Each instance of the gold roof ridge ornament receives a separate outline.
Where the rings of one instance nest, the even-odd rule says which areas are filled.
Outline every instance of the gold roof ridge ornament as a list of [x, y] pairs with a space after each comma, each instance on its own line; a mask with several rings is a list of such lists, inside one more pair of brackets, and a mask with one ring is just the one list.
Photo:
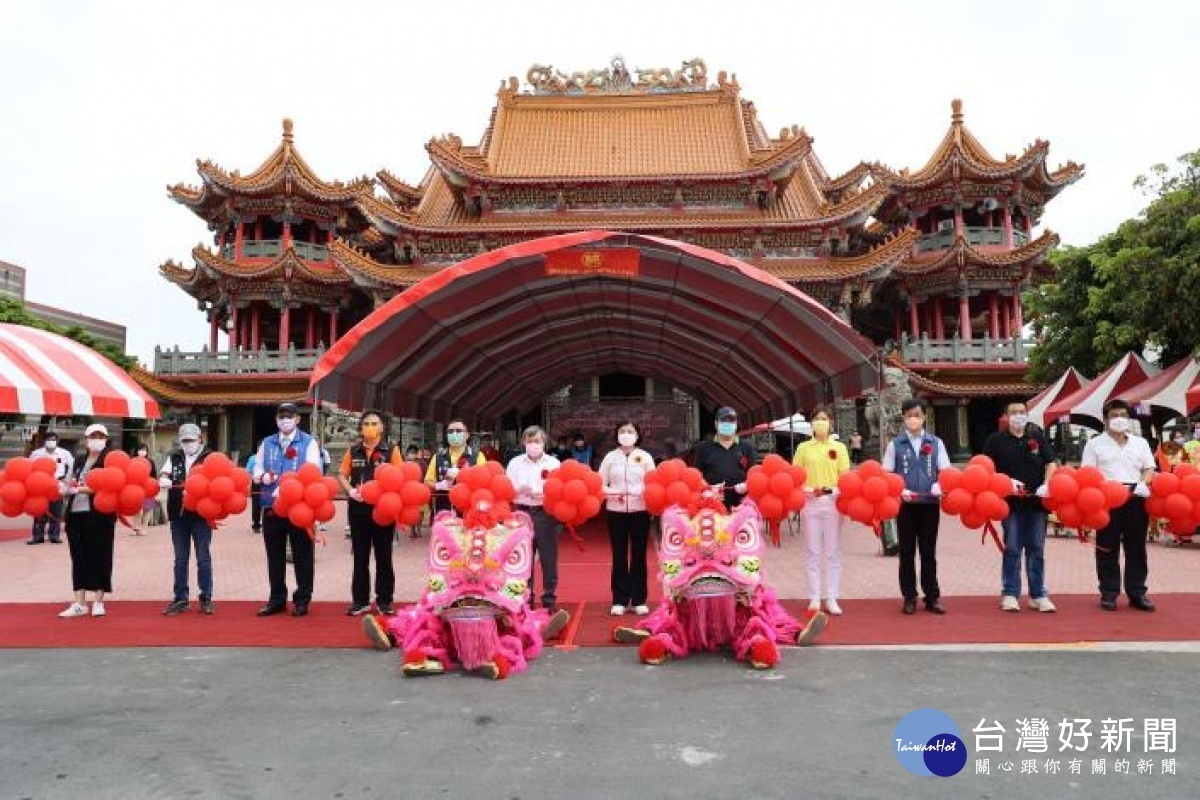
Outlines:
[[551, 65], [535, 64], [528, 69], [525, 77], [534, 94], [601, 94], [700, 91], [709, 89], [705, 62], [699, 58], [682, 61], [680, 69], [635, 67], [631, 72], [625, 65], [624, 59], [619, 55], [612, 58], [609, 67], [564, 73]]

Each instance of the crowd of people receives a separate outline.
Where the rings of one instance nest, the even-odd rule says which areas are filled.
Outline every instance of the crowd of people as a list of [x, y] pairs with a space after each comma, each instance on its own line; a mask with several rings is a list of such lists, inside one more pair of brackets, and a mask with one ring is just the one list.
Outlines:
[[[540, 596], [531, 573], [528, 584], [530, 605], [555, 611], [558, 597], [558, 543], [562, 525], [542, 506], [545, 479], [568, 458], [593, 466], [598, 443], [605, 451], [597, 467], [604, 491], [605, 522], [611, 549], [611, 615], [649, 614], [647, 555], [653, 521], [645, 503], [646, 475], [657, 465], [636, 422], [625, 418], [601, 442], [581, 435], [559, 437], [555, 447], [543, 429], [534, 425], [521, 432], [519, 452], [510, 455], [504, 468], [516, 492], [514, 506], [532, 519], [535, 556], [541, 571]], [[343, 457], [336, 475], [347, 501], [347, 519], [353, 562], [347, 614], [393, 613], [396, 587], [393, 547], [397, 526], [377, 524], [361, 490], [382, 463], [418, 462], [425, 482], [433, 489], [432, 513], [450, 509], [447, 495], [464, 467], [503, 460], [490, 433], [474, 439], [466, 422], [456, 418], [445, 425], [445, 445], [433, 453], [413, 445], [404, 452], [388, 437], [389, 421], [383, 413], [369, 409], [359, 418], [359, 436]], [[1147, 440], [1130, 430], [1130, 404], [1117, 398], [1104, 405], [1105, 431], [1087, 442], [1081, 461], [1131, 489], [1127, 502], [1112, 511], [1110, 524], [1096, 533], [1095, 561], [1101, 608], [1113, 612], [1123, 590], [1131, 608], [1152, 613], [1156, 603], [1148, 596], [1146, 546], [1148, 485], [1156, 471], [1169, 470], [1200, 455], [1200, 443], [1173, 435], [1152, 452]], [[1024, 402], [1008, 403], [1002, 428], [988, 438], [982, 450], [1014, 484], [1007, 518], [1002, 521], [1005, 549], [1000, 569], [1000, 610], [1020, 612], [1023, 576], [1029, 607], [1044, 614], [1057, 611], [1045, 584], [1045, 545], [1048, 515], [1041, 501], [1058, 463], [1046, 432], [1031, 423]], [[53, 459], [64, 497], [35, 521], [29, 543], [62, 542], [61, 524], [69, 547], [74, 598], [59, 617], [105, 616], [105, 596], [111, 592], [116, 515], [94, 509], [87, 473], [102, 467], [113, 450], [105, 425], [87, 426], [84, 452], [73, 456], [51, 431], [31, 457]], [[939, 471], [952, 464], [944, 442], [926, 428], [927, 405], [912, 397], [902, 404], [903, 431], [885, 444], [881, 465], [904, 480], [898, 518], [898, 587], [903, 615], [915, 614], [920, 599], [928, 613], [947, 614], [938, 577], [937, 548], [941, 521]], [[307, 616], [314, 591], [314, 541], [310, 533], [273, 511], [280, 477], [307, 463], [324, 468], [323, 448], [314, 436], [300, 428], [298, 407], [284, 402], [276, 408], [276, 432], [262, 440], [246, 465], [252, 480], [251, 529], [262, 533], [267, 571], [268, 597], [257, 613], [266, 617], [288, 612], [287, 561], [293, 564], [295, 586], [290, 595], [292, 616]], [[794, 449], [791, 461], [805, 470], [804, 547], [810, 611], [841, 615], [841, 540], [845, 517], [837, 506], [838, 482], [860, 455], [862, 438], [852, 433], [849, 448], [836, 433], [834, 413], [821, 405], [810, 412], [811, 436]], [[174, 551], [172, 596], [163, 614], [177, 615], [191, 608], [190, 565], [194, 553], [199, 611], [214, 614], [212, 528], [204, 518], [184, 507], [184, 485], [191, 470], [213, 452], [198, 425], [187, 423], [178, 428], [178, 443], [157, 469]], [[729, 509], [745, 498], [747, 474], [760, 458], [750, 441], [740, 435], [736, 408], [724, 407], [715, 412], [713, 433], [695, 445], [692, 460], [707, 484], [720, 491]], [[142, 446], [134, 454], [149, 457]]]

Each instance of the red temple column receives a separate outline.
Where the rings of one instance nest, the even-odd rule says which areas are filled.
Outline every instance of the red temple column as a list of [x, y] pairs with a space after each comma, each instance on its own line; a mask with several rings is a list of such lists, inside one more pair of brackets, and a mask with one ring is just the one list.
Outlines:
[[217, 352], [218, 342], [218, 332], [219, 328], [218, 321], [218, 315], [215, 306], [210, 312], [210, 330], [209, 351], [213, 353]]
[[252, 306], [251, 313], [251, 346], [253, 350], [258, 351], [261, 347], [260, 329], [261, 321], [261, 305], [257, 303]]
[[310, 350], [314, 348], [315, 344], [315, 316], [316, 310], [312, 306], [306, 307], [306, 320], [305, 347]]
[[230, 322], [229, 331], [229, 348], [231, 352], [236, 351], [239, 345], [239, 332], [238, 328], [239, 320], [238, 308], [235, 300], [231, 300]]
[[989, 321], [989, 333], [992, 340], [1000, 338], [998, 311], [998, 299], [995, 292], [988, 292]]
[[287, 249], [292, 246], [292, 241], [293, 241], [290, 222], [285, 220], [283, 224], [281, 251]]
[[959, 297], [959, 332], [960, 338], [964, 341], [970, 341], [972, 337], [970, 323], [969, 302], [969, 298], [965, 293]]
[[934, 299], [934, 336], [938, 339], [945, 339], [942, 299], [940, 296]]
[[280, 319], [280, 328], [278, 340], [278, 350], [287, 350], [290, 342], [290, 307], [286, 302], [282, 304]]
[[1003, 210], [1004, 243], [1006, 248], [1013, 249], [1013, 229], [1012, 210], [1010, 206], [1006, 204]]
[[955, 232], [956, 238], [965, 236], [964, 225], [964, 221], [961, 204], [955, 202], [954, 209], [954, 214]]
[[1013, 302], [1014, 320], [1014, 335], [1020, 335], [1024, 326], [1022, 305], [1019, 290], [1014, 290]]
[[918, 301], [914, 295], [909, 295], [910, 326], [910, 335], [913, 340], [918, 339], [920, 334]]
[[239, 220], [235, 232], [235, 247], [234, 256], [235, 260], [240, 260], [243, 256], [243, 252], [244, 228], [243, 223]]
[[[337, 341], [338, 335], [338, 310], [335, 306], [331, 311], [329, 315], [329, 346], [331, 346]], [[899, 335], [897, 334], [897, 339], [899, 339]]]
[[1011, 306], [1008, 298], [1000, 294], [999, 303], [999, 315], [1000, 339], [1007, 339], [1011, 334], [1010, 328], [1011, 322]]

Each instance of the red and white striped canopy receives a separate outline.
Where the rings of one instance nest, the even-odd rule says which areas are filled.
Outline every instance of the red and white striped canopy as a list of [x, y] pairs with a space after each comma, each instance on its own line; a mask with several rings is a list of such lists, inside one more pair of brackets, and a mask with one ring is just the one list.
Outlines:
[[374, 407], [411, 417], [444, 420], [459, 415], [475, 421], [496, 420], [509, 409], [528, 410], [556, 388], [599, 374], [622, 372], [650, 377], [687, 390], [710, 407], [729, 404], [743, 413], [745, 421], [777, 418], [817, 402], [856, 395], [877, 384], [876, 348], [821, 304], [765, 272], [723, 254], [677, 241], [606, 231], [588, 231], [534, 240], [476, 256], [435, 274], [393, 298], [348, 332], [317, 364], [312, 375], [313, 395], [346, 408]]
[[1116, 398], [1130, 399], [1124, 394], [1127, 390], [1157, 374], [1159, 369], [1146, 361], [1140, 356], [1131, 352], [1123, 356], [1119, 361], [1088, 384], [1070, 394], [1060, 398], [1044, 411], [1045, 420], [1052, 422], [1064, 417], [1085, 417], [1100, 421], [1104, 420], [1103, 406], [1109, 399]]
[[33, 415], [70, 415], [158, 419], [161, 415], [158, 404], [121, 368], [89, 347], [57, 334], [19, 325], [0, 323], [0, 412]]

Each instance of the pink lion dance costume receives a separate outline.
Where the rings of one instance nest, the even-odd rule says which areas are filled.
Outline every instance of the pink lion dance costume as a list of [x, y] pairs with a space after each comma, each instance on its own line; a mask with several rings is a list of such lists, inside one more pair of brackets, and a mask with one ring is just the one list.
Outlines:
[[664, 600], [638, 627], [616, 627], [613, 633], [615, 640], [626, 643], [639, 642], [639, 657], [647, 664], [662, 664], [668, 657], [683, 658], [693, 652], [731, 648], [735, 657], [757, 669], [773, 668], [779, 661], [778, 643], [808, 645], [826, 625], [826, 615], [813, 611], [802, 624], [785, 611], [763, 577], [762, 558], [765, 547], [761, 519], [754, 501], [746, 500], [730, 514], [717, 502], [711, 500], [692, 518], [678, 505], [665, 510], [661, 519], [662, 534], [659, 549], [659, 568]]
[[376, 648], [384, 651], [396, 645], [403, 652], [401, 671], [406, 676], [442, 674], [456, 663], [468, 671], [499, 680], [522, 670], [540, 653], [545, 639], [556, 636], [570, 619], [565, 609], [550, 616], [545, 610], [532, 611], [527, 602], [527, 581], [532, 565], [532, 521], [522, 511], [499, 519], [487, 509], [469, 512], [465, 520], [445, 511], [437, 515], [432, 526], [426, 586], [419, 601], [390, 617], [365, 616], [363, 629]]

